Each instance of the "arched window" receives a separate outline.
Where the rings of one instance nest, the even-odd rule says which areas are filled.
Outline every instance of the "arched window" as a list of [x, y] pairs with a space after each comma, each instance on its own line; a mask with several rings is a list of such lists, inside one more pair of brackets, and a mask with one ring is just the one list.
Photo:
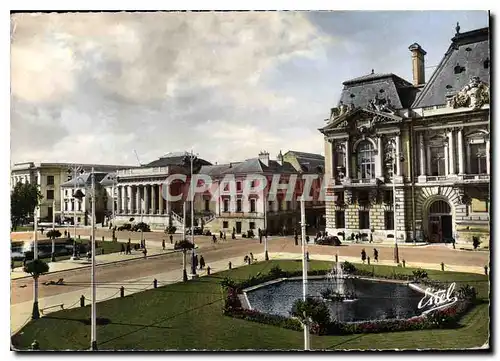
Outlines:
[[358, 178], [363, 179], [371, 179], [375, 178], [375, 151], [373, 146], [371, 142], [364, 140], [358, 146], [357, 150]]

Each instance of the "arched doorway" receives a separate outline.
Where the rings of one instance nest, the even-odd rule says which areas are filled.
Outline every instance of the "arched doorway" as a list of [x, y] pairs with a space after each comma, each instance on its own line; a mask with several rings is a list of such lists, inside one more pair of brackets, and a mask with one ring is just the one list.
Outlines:
[[453, 236], [453, 230], [451, 208], [447, 202], [443, 200], [437, 200], [430, 204], [428, 215], [429, 213], [429, 237], [431, 242], [441, 242], [451, 240]]

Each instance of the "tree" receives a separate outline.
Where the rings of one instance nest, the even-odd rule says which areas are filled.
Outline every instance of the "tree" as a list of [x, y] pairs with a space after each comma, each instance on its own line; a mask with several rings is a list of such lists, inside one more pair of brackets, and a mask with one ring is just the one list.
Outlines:
[[37, 319], [40, 317], [38, 305], [38, 280], [39, 276], [48, 272], [49, 268], [48, 264], [41, 260], [37, 259], [32, 261], [25, 263], [27, 264], [23, 267], [23, 271], [30, 274], [33, 277], [35, 286], [34, 289], [34, 301], [32, 315], [32, 319]]
[[188, 250], [192, 250], [194, 248], [194, 244], [185, 239], [183, 240], [177, 241], [174, 245], [174, 250], [182, 250], [183, 256], [183, 281], [185, 282], [187, 281], [186, 260], [186, 255]]
[[325, 303], [320, 300], [311, 297], [307, 297], [305, 301], [301, 299], [296, 300], [293, 305], [291, 312], [292, 316], [296, 317], [305, 325], [309, 320], [318, 325], [320, 330], [325, 330], [330, 322], [330, 313], [328, 308]]
[[34, 213], [35, 207], [37, 207], [43, 197], [37, 184], [25, 183], [18, 182], [14, 187], [11, 193], [11, 217], [12, 229], [15, 230], [18, 226], [27, 222], [27, 218]]
[[54, 262], [55, 262], [55, 238], [57, 238], [61, 236], [61, 232], [59, 230], [53, 229], [51, 230], [49, 230], [46, 234], [52, 241], [52, 246], [51, 261]]

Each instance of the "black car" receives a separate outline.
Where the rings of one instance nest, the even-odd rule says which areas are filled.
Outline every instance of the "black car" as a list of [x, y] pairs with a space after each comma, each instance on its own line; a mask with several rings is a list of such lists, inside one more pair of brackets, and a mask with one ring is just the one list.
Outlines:
[[[201, 228], [199, 227], [194, 227], [194, 235], [202, 235], [203, 233]], [[191, 228], [188, 228], [186, 231], [186, 235], [191, 235]]]

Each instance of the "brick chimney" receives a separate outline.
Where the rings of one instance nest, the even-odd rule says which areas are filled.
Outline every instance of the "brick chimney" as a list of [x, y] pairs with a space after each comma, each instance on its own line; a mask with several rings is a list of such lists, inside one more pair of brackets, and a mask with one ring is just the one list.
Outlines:
[[269, 166], [269, 153], [265, 151], [261, 151], [259, 154], [259, 159], [265, 166]]
[[413, 81], [413, 85], [416, 86], [425, 84], [425, 57], [426, 53], [418, 43], [414, 43], [408, 47], [412, 54], [412, 63]]
[[283, 155], [281, 151], [281, 149], [279, 153], [277, 156], [277, 161], [282, 167], [283, 163]]

